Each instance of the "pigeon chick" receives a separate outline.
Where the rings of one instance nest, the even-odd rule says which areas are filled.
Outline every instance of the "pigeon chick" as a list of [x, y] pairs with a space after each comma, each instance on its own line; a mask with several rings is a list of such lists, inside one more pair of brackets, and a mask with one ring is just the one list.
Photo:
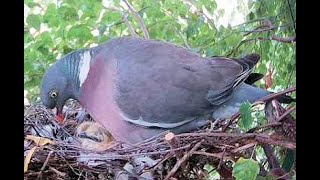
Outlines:
[[81, 123], [77, 128], [76, 133], [79, 138], [82, 147], [89, 150], [99, 151], [103, 151], [107, 149], [113, 144], [114, 140], [114, 139], [110, 133], [102, 126], [99, 123], [90, 121], [88, 121]]

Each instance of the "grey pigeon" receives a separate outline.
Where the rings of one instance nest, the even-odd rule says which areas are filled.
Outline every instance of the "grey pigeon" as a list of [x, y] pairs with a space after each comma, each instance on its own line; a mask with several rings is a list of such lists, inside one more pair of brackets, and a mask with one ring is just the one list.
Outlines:
[[206, 124], [208, 119], [222, 119], [230, 117], [239, 110], [240, 105], [245, 101], [253, 102], [269, 94], [267, 91], [244, 83], [261, 56], [255, 54], [250, 54], [239, 59], [222, 57], [205, 58], [182, 47], [166, 42], [129, 37], [123, 37], [114, 39], [93, 48], [79, 50], [70, 53], [58, 60], [48, 69], [43, 78], [41, 92], [42, 103], [49, 108], [57, 107], [57, 116], [61, 117], [62, 108], [67, 99], [71, 98], [77, 100], [95, 120], [102, 124], [117, 140], [132, 144], [145, 140], [167, 130], [176, 133], [187, 132], [198, 128]]

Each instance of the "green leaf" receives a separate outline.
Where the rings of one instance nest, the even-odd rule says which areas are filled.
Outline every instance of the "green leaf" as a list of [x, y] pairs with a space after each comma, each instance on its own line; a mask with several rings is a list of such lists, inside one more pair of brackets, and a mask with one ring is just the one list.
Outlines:
[[75, 8], [79, 8], [82, 3], [82, 1], [80, 0], [64, 0], [64, 4], [67, 5], [69, 5]]
[[215, 170], [214, 169], [211, 165], [207, 164], [202, 168], [205, 170], [209, 173], [208, 176], [209, 180], [218, 179], [220, 179], [220, 177], [219, 173]]
[[101, 0], [92, 0], [90, 1], [83, 1], [83, 3], [82, 3], [80, 8], [84, 13], [82, 19], [87, 18], [85, 17], [93, 18], [97, 18], [99, 15], [102, 8], [101, 4]]
[[67, 6], [63, 6], [58, 9], [59, 13], [60, 14], [61, 14], [62, 19], [64, 19], [66, 21], [74, 21], [78, 20], [78, 16], [77, 12], [74, 8]]
[[33, 38], [29, 32], [24, 32], [24, 43], [26, 43], [30, 42]]
[[180, 16], [184, 16], [188, 13], [188, 9], [186, 5], [184, 4], [182, 4], [178, 6], [178, 9], [177, 9]]
[[236, 180], [255, 180], [258, 174], [260, 169], [257, 161], [255, 161], [252, 159], [245, 159], [241, 157], [240, 157], [234, 165], [232, 173]]
[[26, 4], [28, 5], [27, 6], [30, 8], [32, 8], [36, 6], [40, 6], [39, 5], [38, 3], [30, 2]]
[[51, 26], [55, 27], [59, 26], [60, 22], [61, 24], [62, 19], [59, 18], [57, 11], [56, 5], [54, 4], [49, 4], [43, 18], [44, 23], [48, 23]]
[[207, 164], [204, 166], [204, 169], [208, 171], [209, 172], [213, 170], [214, 169], [211, 165]]
[[25, 73], [32, 72], [33, 68], [32, 67], [32, 63], [31, 65], [30, 61], [24, 61], [24, 71]]
[[248, 102], [243, 103], [240, 107], [240, 111], [241, 117], [239, 121], [238, 122], [239, 127], [244, 130], [246, 131], [247, 130], [251, 128], [253, 120], [253, 118], [251, 114], [252, 112], [251, 108], [251, 104]]
[[40, 30], [41, 21], [41, 17], [40, 15], [36, 15], [32, 14], [28, 16], [26, 20], [28, 24], [29, 25], [34, 28], [38, 30]]
[[242, 35], [238, 33], [235, 33], [233, 34], [226, 39], [226, 43], [229, 45], [237, 44], [241, 42], [242, 38]]
[[[213, 14], [217, 7], [217, 5], [215, 1], [199, 0], [201, 1], [200, 5], [203, 5], [205, 8], [206, 6], [206, 8], [210, 14]], [[199, 6], [200, 9], [203, 9], [201, 8], [203, 7]]]
[[187, 38], [190, 38], [194, 36], [198, 33], [197, 25], [198, 23], [197, 24], [194, 22], [190, 22], [189, 24], [188, 22], [187, 33]]
[[249, 20], [253, 20], [255, 18], [255, 14], [252, 12], [250, 12], [249, 15]]
[[68, 32], [68, 38], [74, 39], [78, 39], [82, 43], [89, 40], [89, 39], [93, 38], [93, 34], [92, 36], [90, 29], [84, 24], [80, 25], [77, 25], [71, 28]]
[[43, 44], [49, 47], [53, 46], [52, 34], [48, 32], [43, 32], [40, 36], [39, 38], [41, 38]]
[[289, 172], [290, 171], [292, 166], [294, 163], [295, 155], [294, 157], [294, 152], [292, 150], [288, 150], [283, 163], [282, 166], [285, 170], [287, 172]]
[[32, 0], [24, 0], [24, 2], [29, 8], [33, 8], [34, 6], [39, 5]]
[[254, 116], [257, 118], [259, 126], [260, 125], [264, 125], [268, 122], [267, 121], [265, 117], [265, 114], [259, 111], [254, 113], [256, 114]]
[[43, 54], [45, 56], [47, 56], [49, 53], [49, 49], [48, 48], [44, 46], [41, 46], [36, 49]]
[[64, 46], [63, 47], [63, 54], [67, 54], [73, 51], [74, 49], [71, 48], [66, 45]]

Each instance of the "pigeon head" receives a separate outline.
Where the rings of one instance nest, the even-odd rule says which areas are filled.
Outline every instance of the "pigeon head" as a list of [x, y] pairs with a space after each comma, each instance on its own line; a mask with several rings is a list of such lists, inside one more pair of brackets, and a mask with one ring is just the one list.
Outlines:
[[68, 84], [68, 80], [65, 74], [60, 70], [56, 64], [49, 68], [49, 69], [43, 78], [41, 92], [41, 99], [44, 105], [52, 110], [55, 106], [57, 109], [57, 117], [61, 119], [62, 111], [64, 103], [70, 98], [70, 91], [68, 94], [68, 88], [67, 90]]
[[73, 52], [58, 60], [48, 69], [44, 75], [42, 80], [41, 95], [41, 100], [45, 106], [51, 109], [56, 108], [57, 110], [57, 119], [59, 122], [63, 122], [64, 117], [62, 113], [63, 106], [68, 99], [73, 99], [78, 100], [79, 95], [79, 71], [78, 66], [81, 59], [76, 57], [82, 57], [83, 53], [79, 52]]

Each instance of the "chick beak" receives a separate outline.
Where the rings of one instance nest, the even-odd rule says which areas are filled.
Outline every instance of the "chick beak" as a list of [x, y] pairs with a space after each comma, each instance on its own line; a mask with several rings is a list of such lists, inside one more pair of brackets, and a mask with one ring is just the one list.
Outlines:
[[63, 123], [65, 118], [65, 117], [62, 112], [62, 108], [61, 111], [58, 107], [56, 110], [56, 118], [59, 124]]

